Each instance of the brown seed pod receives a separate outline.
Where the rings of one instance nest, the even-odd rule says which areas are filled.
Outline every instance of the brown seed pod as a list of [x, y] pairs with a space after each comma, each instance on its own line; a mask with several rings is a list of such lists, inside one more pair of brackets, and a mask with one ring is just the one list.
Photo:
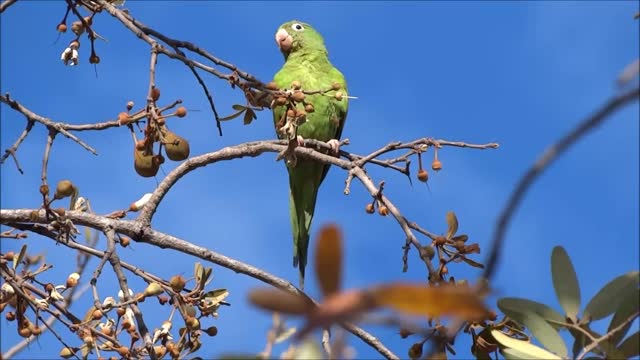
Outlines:
[[164, 156], [161, 155], [161, 154], [157, 154], [153, 156], [153, 160], [158, 166], [164, 163], [165, 161]]
[[14, 321], [16, 318], [16, 314], [14, 312], [10, 311], [6, 313], [5, 317], [7, 321]]
[[375, 208], [373, 204], [371, 203], [369, 203], [367, 204], [365, 209], [368, 214], [373, 214], [375, 212]]
[[334, 95], [335, 99], [339, 101], [341, 101], [343, 99], [344, 93], [343, 95], [342, 91], [337, 91]]
[[86, 16], [85, 18], [84, 16], [84, 20], [90, 27], [92, 24], [92, 17], [90, 16]]
[[175, 275], [170, 279], [169, 284], [173, 291], [177, 292], [177, 293], [181, 292], [184, 288], [186, 281], [181, 275]]
[[160, 97], [160, 91], [158, 87], [154, 87], [151, 92], [151, 96], [153, 100], [153, 101], [157, 101]]
[[74, 34], [79, 36], [80, 35], [85, 31], [84, 26], [81, 21], [78, 20], [71, 23], [71, 29]]
[[89, 62], [92, 64], [96, 64], [100, 63], [100, 57], [98, 55], [94, 54], [92, 54], [89, 59]]
[[126, 358], [129, 354], [129, 348], [125, 346], [122, 346], [118, 348], [117, 351], [119, 355]]
[[159, 164], [153, 160], [153, 154], [144, 150], [140, 151], [134, 148], [134, 166], [135, 170], [140, 176], [145, 177], [152, 177], [156, 175], [159, 169]]
[[426, 170], [422, 169], [421, 168], [418, 172], [417, 177], [421, 182], [427, 182], [428, 180], [428, 173]]
[[296, 114], [296, 111], [294, 109], [291, 109], [287, 110], [286, 116], [289, 118], [294, 118]]
[[287, 103], [287, 99], [284, 97], [277, 97], [275, 103], [276, 101], [276, 105], [279, 106], [285, 105]]
[[32, 333], [31, 329], [27, 327], [23, 327], [18, 330], [19, 335], [22, 337], [26, 338], [31, 336], [32, 334]]
[[123, 247], [127, 247], [130, 243], [130, 239], [128, 237], [124, 236], [120, 238], [120, 245]]
[[387, 207], [383, 205], [379, 207], [378, 211], [381, 216], [387, 216], [389, 213], [389, 211]]
[[292, 96], [293, 100], [297, 102], [301, 102], [304, 101], [305, 97], [305, 94], [301, 91], [295, 91]]
[[146, 143], [144, 139], [137, 141], [135, 146], [136, 150], [141, 151], [143, 151], [146, 147]]
[[417, 342], [412, 345], [409, 350], [408, 353], [409, 358], [413, 360], [413, 359], [417, 359], [421, 358], [423, 351], [423, 342]]
[[97, 309], [93, 311], [92, 315], [92, 319], [95, 320], [100, 320], [103, 316], [104, 315], [102, 311], [98, 309]]
[[40, 193], [44, 196], [48, 195], [49, 191], [49, 186], [45, 184], [42, 184], [39, 189]]
[[212, 326], [208, 328], [204, 331], [210, 336], [216, 336], [218, 332], [218, 330], [216, 326]]
[[434, 159], [431, 165], [431, 166], [434, 171], [438, 171], [442, 169], [442, 165], [440, 161], [436, 158], [437, 159]]
[[130, 122], [129, 119], [130, 119], [129, 114], [125, 112], [122, 112], [118, 114], [118, 121], [121, 126], [128, 124]]
[[67, 180], [62, 180], [57, 183], [56, 190], [54, 196], [54, 198], [59, 199], [61, 199], [72, 195], [75, 189], [71, 181]]
[[184, 106], [181, 106], [176, 110], [175, 114], [176, 116], [181, 118], [186, 116], [187, 114], [187, 110]]
[[269, 82], [269, 83], [265, 85], [266, 89], [274, 91], [278, 90], [278, 87], [276, 83], [274, 82]]
[[301, 83], [299, 81], [295, 80], [291, 82], [291, 88], [295, 90], [299, 90], [301, 87]]
[[189, 157], [190, 149], [189, 142], [185, 139], [166, 129], [163, 134], [165, 143], [165, 151], [169, 159], [175, 161], [180, 161], [184, 160]]
[[313, 113], [315, 110], [312, 104], [306, 104], [305, 107], [305, 111], [308, 113]]
[[337, 91], [341, 89], [342, 88], [341, 84], [337, 83], [333, 83], [332, 86], [332, 90]]
[[67, 30], [67, 25], [64, 23], [59, 23], [57, 27], [57, 31], [62, 32], [60, 33], [65, 33]]

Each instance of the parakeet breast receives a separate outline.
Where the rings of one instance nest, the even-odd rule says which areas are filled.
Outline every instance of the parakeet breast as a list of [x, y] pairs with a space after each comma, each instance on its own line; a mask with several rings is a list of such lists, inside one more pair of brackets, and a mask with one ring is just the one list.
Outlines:
[[[288, 61], [276, 75], [274, 79], [279, 88], [285, 89], [290, 87], [293, 81], [300, 81], [303, 90], [321, 90], [330, 88], [336, 82], [343, 83], [344, 81], [341, 73], [331, 65], [330, 61], [316, 61], [302, 60], [300, 61]], [[325, 95], [318, 94], [306, 96], [305, 102], [313, 106], [313, 112], [307, 112], [306, 121], [298, 127], [298, 134], [304, 138], [312, 138], [325, 142], [336, 137], [339, 127], [345, 116], [332, 92]], [[346, 89], [341, 90], [346, 96]], [[346, 97], [340, 101], [347, 101]], [[300, 109], [304, 106], [300, 104]]]

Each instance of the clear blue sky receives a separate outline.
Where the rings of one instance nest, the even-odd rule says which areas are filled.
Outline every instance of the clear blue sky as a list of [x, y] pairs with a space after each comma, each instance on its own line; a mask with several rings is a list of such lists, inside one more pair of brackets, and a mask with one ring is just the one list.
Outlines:
[[[374, 167], [368, 169], [373, 179], [387, 181], [387, 194], [408, 217], [434, 232], [444, 232], [444, 213], [454, 209], [464, 232], [481, 245], [485, 256], [496, 217], [520, 175], [543, 149], [616, 92], [614, 81], [620, 70], [639, 54], [637, 2], [281, 2], [126, 2], [136, 18], [174, 38], [189, 40], [268, 82], [284, 61], [273, 40], [280, 23], [296, 18], [310, 23], [324, 35], [333, 63], [344, 72], [354, 97], [343, 136], [351, 139], [350, 151], [365, 153], [391, 141], [430, 137], [479, 143], [498, 141], [500, 150], [486, 151], [447, 148], [439, 153], [444, 169], [430, 178], [430, 191], [420, 182], [411, 187], [402, 175]], [[609, 122], [582, 141], [550, 169], [532, 189], [510, 227], [495, 286], [499, 296], [525, 296], [558, 307], [550, 280], [549, 257], [553, 245], [562, 244], [571, 256], [581, 280], [583, 303], [612, 277], [638, 268], [638, 141], [638, 104], [616, 114]], [[72, 37], [69, 33], [58, 39], [55, 29], [65, 10], [64, 2], [18, 2], [1, 16], [1, 89], [39, 114], [70, 123], [88, 123], [114, 119], [129, 100], [143, 105], [148, 84], [149, 48], [106, 13], [95, 18], [95, 29], [110, 41], [96, 43], [102, 61], [96, 69], [87, 62], [90, 47], [85, 42], [80, 49], [81, 65], [70, 68], [61, 63], [60, 54]], [[164, 200], [154, 220], [154, 227], [296, 282], [298, 273], [292, 267], [286, 171], [272, 153], [256, 158], [226, 162], [200, 169], [182, 179]], [[314, 223], [338, 222], [346, 236], [345, 288], [359, 287], [390, 280], [421, 280], [426, 276], [414, 250], [411, 254], [409, 273], [401, 273], [404, 236], [394, 219], [367, 215], [363, 210], [370, 197], [355, 181], [350, 196], [342, 195], [345, 173], [333, 168], [321, 189]], [[49, 182], [71, 178], [99, 214], [125, 208], [142, 194], [153, 190], [157, 180], [139, 178], [133, 169], [131, 136], [126, 128], [78, 135], [98, 150], [98, 158], [61, 136], [56, 139], [49, 164]], [[219, 137], [206, 99], [188, 68], [161, 56], [156, 78], [165, 103], [180, 97], [191, 110], [187, 118], [170, 122], [171, 129], [189, 139], [193, 156], [245, 141], [274, 138], [271, 115], [265, 111], [248, 127], [237, 121], [224, 123], [224, 137]], [[205, 358], [231, 351], [261, 352], [271, 317], [246, 305], [245, 294], [260, 282], [215, 266], [212, 286], [229, 288], [231, 307], [221, 308], [217, 334], [198, 353]], [[38, 124], [17, 153], [26, 173], [20, 176], [10, 159], [1, 168], [2, 208], [31, 208], [39, 206], [40, 165], [47, 131]], [[161, 276], [192, 275], [193, 260], [179, 253], [135, 243], [119, 253], [123, 259]], [[30, 236], [30, 249], [44, 251], [55, 268], [43, 276], [49, 281], [62, 281], [75, 267], [75, 255], [50, 241]], [[221, 113], [229, 114], [233, 103], [243, 103], [242, 95], [223, 82], [204, 75]], [[1, 105], [1, 148], [9, 147], [24, 128], [24, 117]], [[20, 358], [51, 358], [61, 347], [49, 333], [20, 354]], [[401, 340], [391, 329], [370, 329], [402, 357], [413, 341]], [[149, 301], [143, 304], [149, 327], [158, 327], [169, 313]], [[108, 268], [100, 278], [100, 296], [117, 295], [117, 282]], [[14, 327], [1, 319], [3, 352], [17, 341]], [[456, 278], [474, 278], [478, 273], [460, 265], [449, 268]], [[351, 341], [360, 357], [377, 355], [353, 337]], [[89, 293], [73, 307], [82, 314], [91, 301]], [[458, 353], [468, 357], [469, 342], [458, 341]], [[20, 248], [14, 241], [2, 240], [2, 251]], [[131, 288], [140, 292], [143, 284], [130, 275]], [[315, 280], [308, 280], [309, 293], [318, 296]], [[165, 163], [162, 171], [169, 172], [176, 163]], [[89, 275], [98, 263], [94, 259], [89, 266]]]

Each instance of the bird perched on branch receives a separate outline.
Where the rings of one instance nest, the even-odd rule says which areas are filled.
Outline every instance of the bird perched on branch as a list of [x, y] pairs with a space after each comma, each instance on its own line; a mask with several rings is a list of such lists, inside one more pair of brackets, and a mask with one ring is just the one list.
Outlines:
[[[295, 141], [299, 146], [304, 144], [304, 139], [314, 139], [328, 143], [331, 147], [334, 155], [338, 154], [340, 138], [348, 111], [348, 101], [346, 83], [343, 75], [329, 60], [322, 36], [309, 24], [293, 20], [281, 25], [275, 35], [276, 42], [285, 59], [284, 65], [274, 76], [274, 83], [280, 89], [287, 89], [291, 95], [287, 102], [273, 108], [273, 117], [278, 137]], [[311, 160], [301, 159], [287, 163], [290, 187], [290, 211], [294, 245], [293, 266], [299, 268], [300, 277], [299, 286], [303, 289], [309, 242], [309, 235], [319, 188], [329, 169], [330, 165]]]

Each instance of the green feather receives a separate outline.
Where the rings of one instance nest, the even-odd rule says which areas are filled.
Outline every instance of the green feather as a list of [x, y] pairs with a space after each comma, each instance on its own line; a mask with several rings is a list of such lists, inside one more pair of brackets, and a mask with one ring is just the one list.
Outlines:
[[[298, 127], [298, 134], [306, 139], [315, 139], [326, 142], [332, 139], [339, 139], [347, 116], [348, 106], [346, 83], [343, 74], [330, 63], [322, 36], [308, 24], [297, 21], [291, 21], [279, 26], [284, 29], [294, 38], [289, 51], [283, 51], [286, 63], [274, 77], [274, 81], [279, 88], [289, 88], [294, 80], [299, 81], [305, 90], [329, 89], [334, 83], [340, 84], [344, 97], [338, 101], [330, 92], [327, 96], [317, 95], [307, 95], [305, 101], [313, 105], [315, 111], [307, 114], [305, 123]], [[309, 235], [319, 188], [331, 166], [308, 160], [299, 159], [294, 167], [288, 166], [290, 189], [290, 209], [294, 248], [293, 266], [299, 268], [300, 276], [300, 288], [304, 288], [304, 278], [309, 242]], [[277, 125], [285, 114], [286, 107], [276, 107], [273, 112], [274, 124], [279, 137], [283, 136], [278, 131]], [[298, 32], [293, 28], [300, 24], [304, 29]]]

